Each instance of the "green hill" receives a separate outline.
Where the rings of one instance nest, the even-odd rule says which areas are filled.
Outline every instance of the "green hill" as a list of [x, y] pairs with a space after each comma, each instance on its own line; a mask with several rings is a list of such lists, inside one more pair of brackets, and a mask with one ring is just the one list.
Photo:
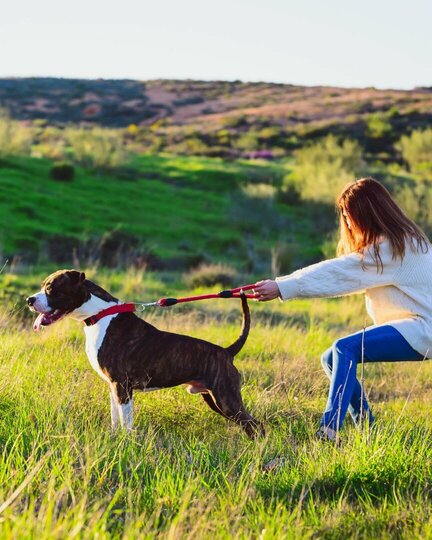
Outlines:
[[317, 237], [313, 229], [317, 226], [309, 218], [310, 207], [298, 207], [278, 202], [278, 187], [286, 170], [284, 164], [228, 163], [218, 159], [145, 155], [134, 157], [128, 169], [119, 169], [109, 174], [78, 168], [73, 182], [57, 182], [50, 177], [51, 162], [45, 159], [11, 158], [0, 163], [0, 225], [4, 254], [9, 257], [18, 255], [32, 262], [50, 261], [60, 263], [71, 263], [78, 259], [82, 263], [100, 262], [105, 265], [123, 266], [132, 263], [144, 263], [153, 268], [183, 269], [195, 266], [201, 262], [226, 261], [249, 271], [268, 271], [271, 263], [271, 250], [277, 245], [293, 243], [297, 246], [291, 258], [293, 264], [308, 263], [320, 257], [321, 232]]

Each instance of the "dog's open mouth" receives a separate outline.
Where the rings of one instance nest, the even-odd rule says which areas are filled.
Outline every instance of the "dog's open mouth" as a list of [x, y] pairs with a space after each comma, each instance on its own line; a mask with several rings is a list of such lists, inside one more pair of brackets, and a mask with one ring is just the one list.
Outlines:
[[34, 323], [33, 327], [34, 331], [39, 331], [42, 326], [48, 326], [59, 320], [65, 316], [68, 312], [64, 310], [57, 309], [49, 313], [40, 313]]

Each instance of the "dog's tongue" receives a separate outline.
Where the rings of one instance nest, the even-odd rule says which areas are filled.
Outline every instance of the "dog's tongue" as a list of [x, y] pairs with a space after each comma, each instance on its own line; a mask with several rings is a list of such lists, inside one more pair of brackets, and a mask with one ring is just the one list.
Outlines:
[[49, 313], [40, 313], [34, 323], [33, 327], [34, 331], [39, 331], [43, 327], [48, 326], [57, 321], [63, 318], [67, 313], [67, 311], [59, 310], [59, 309]]
[[43, 322], [44, 314], [42, 313], [40, 313], [34, 323], [33, 328], [34, 331], [40, 331]]

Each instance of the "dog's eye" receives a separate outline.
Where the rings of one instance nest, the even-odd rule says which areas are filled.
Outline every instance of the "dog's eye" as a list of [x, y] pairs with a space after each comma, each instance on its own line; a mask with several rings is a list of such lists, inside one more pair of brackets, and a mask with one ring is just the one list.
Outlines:
[[48, 286], [45, 290], [45, 293], [49, 296], [55, 295], [54, 294], [55, 292], [52, 286]]

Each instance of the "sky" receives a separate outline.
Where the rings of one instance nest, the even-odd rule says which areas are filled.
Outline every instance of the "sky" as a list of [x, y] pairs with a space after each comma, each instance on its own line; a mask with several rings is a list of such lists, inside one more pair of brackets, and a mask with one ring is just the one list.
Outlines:
[[47, 76], [89, 78], [127, 78], [144, 80], [162, 78], [216, 80], [264, 81], [311, 85], [327, 85], [347, 87], [409, 88], [432, 85], [432, 0], [365, 0], [354, 2], [347, 0], [178, 0], [116, 0], [76, 0], [69, 2], [54, 0], [15, 0], [2, 5], [0, 17], [0, 77]]

